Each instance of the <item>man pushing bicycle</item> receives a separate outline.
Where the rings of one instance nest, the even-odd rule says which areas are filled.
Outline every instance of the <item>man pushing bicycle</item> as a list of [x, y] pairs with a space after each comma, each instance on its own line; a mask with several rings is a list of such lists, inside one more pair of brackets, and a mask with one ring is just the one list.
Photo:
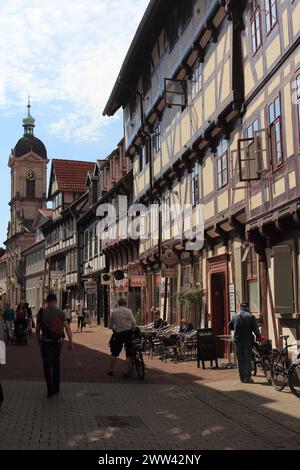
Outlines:
[[125, 345], [126, 359], [126, 373], [123, 374], [123, 377], [128, 378], [130, 377], [131, 367], [132, 343], [132, 330], [136, 325], [136, 321], [131, 310], [127, 307], [127, 303], [124, 298], [120, 298], [118, 302], [118, 307], [112, 311], [109, 322], [109, 328], [114, 332], [110, 341], [111, 356], [110, 368], [108, 372], [108, 376], [113, 376], [116, 359], [120, 354]]

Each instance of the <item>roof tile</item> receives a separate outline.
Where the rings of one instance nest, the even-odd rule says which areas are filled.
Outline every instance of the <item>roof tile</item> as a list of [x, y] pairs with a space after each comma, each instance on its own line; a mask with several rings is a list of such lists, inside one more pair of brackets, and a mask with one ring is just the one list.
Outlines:
[[56, 178], [57, 183], [59, 191], [66, 191], [70, 192], [83, 193], [87, 190], [86, 185], [86, 181], [87, 173], [93, 171], [95, 163], [93, 162], [78, 161], [72, 160], [65, 160], [53, 159], [53, 167]]

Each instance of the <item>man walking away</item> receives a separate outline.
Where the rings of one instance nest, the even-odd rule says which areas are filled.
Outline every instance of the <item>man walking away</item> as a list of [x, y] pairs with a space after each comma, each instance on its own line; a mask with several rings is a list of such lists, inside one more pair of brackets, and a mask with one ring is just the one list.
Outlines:
[[13, 331], [15, 316], [15, 312], [13, 308], [12, 309], [11, 304], [7, 303], [4, 312], [4, 321], [8, 330], [9, 340], [10, 338], [11, 343], [13, 343]]
[[109, 322], [109, 327], [114, 333], [110, 343], [111, 351], [112, 358], [111, 359], [110, 369], [108, 373], [109, 376], [113, 376], [116, 359], [120, 354], [124, 345], [125, 345], [126, 357], [126, 362], [127, 372], [123, 376], [128, 379], [130, 376], [131, 348], [131, 341], [132, 329], [136, 326], [136, 322], [132, 312], [128, 307], [127, 309], [127, 303], [125, 299], [121, 298], [118, 302], [118, 307], [112, 311], [111, 316]]
[[234, 331], [234, 340], [238, 364], [238, 368], [241, 382], [246, 383], [253, 383], [251, 376], [251, 355], [253, 340], [253, 334], [255, 335], [258, 341], [261, 341], [261, 335], [257, 324], [256, 317], [249, 312], [248, 304], [245, 302], [240, 304], [241, 309], [239, 313], [235, 314], [229, 324], [229, 328]]
[[60, 383], [60, 358], [62, 343], [64, 336], [64, 330], [65, 330], [69, 339], [69, 350], [73, 350], [72, 333], [70, 327], [62, 311], [57, 308], [57, 300], [56, 295], [51, 293], [47, 298], [47, 307], [39, 310], [37, 317], [37, 321], [36, 332], [38, 341], [41, 347], [41, 353], [43, 361], [44, 374], [47, 386], [48, 398], [50, 398], [59, 393]]

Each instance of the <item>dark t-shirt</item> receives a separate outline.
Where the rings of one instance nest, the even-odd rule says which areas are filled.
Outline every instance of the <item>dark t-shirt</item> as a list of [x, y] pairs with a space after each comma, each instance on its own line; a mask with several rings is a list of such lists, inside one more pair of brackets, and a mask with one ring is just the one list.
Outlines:
[[251, 345], [253, 341], [253, 333], [256, 337], [260, 337], [260, 331], [257, 324], [256, 317], [249, 312], [242, 309], [239, 314], [235, 314], [229, 324], [229, 328], [234, 331], [234, 339], [236, 343]]
[[66, 320], [65, 314], [59, 309], [55, 307], [48, 307], [39, 310], [37, 317], [37, 323], [40, 327], [42, 332], [42, 339], [48, 339], [59, 340], [59, 337], [62, 338], [64, 337], [64, 323]]

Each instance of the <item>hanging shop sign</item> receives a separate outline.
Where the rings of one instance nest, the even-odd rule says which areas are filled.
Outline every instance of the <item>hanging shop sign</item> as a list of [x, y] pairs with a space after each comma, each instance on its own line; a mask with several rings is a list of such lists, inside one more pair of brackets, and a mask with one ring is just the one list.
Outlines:
[[171, 267], [177, 265], [178, 265], [179, 261], [180, 261], [178, 256], [170, 249], [166, 249], [162, 255], [161, 256], [161, 261], [167, 266]]
[[133, 287], [146, 287], [147, 285], [146, 277], [141, 275], [135, 275], [137, 276], [132, 276], [130, 279], [130, 286]]
[[162, 268], [161, 275], [162, 278], [177, 278], [178, 276], [178, 268], [176, 267], [174, 268]]
[[89, 280], [84, 282], [84, 286], [86, 290], [96, 290], [97, 286], [97, 285], [96, 281], [93, 281]]

